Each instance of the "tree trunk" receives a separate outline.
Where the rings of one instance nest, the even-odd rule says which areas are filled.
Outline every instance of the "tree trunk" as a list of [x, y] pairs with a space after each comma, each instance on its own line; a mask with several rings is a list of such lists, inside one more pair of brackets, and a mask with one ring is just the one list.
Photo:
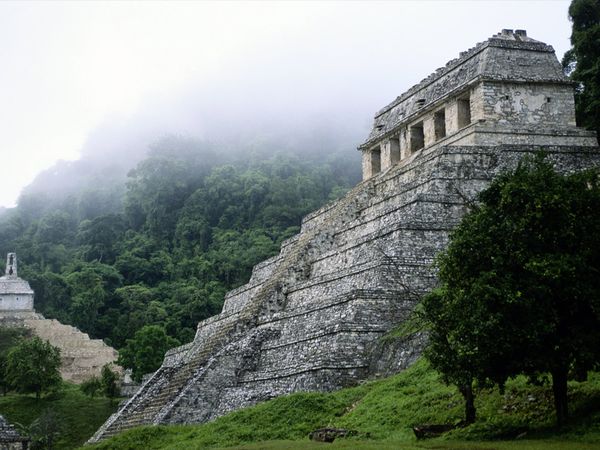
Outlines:
[[559, 427], [565, 424], [568, 417], [567, 381], [567, 369], [563, 367], [552, 370], [552, 386], [553, 390], [556, 414], [557, 424]]
[[476, 416], [476, 410], [474, 404], [474, 396], [472, 386], [472, 382], [467, 385], [460, 386], [459, 389], [465, 400], [465, 420], [466, 424], [471, 424], [475, 422]]

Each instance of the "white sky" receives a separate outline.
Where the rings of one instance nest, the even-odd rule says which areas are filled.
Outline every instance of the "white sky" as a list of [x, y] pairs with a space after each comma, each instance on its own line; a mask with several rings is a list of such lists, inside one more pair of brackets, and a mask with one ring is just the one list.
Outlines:
[[202, 125], [176, 111], [178, 102], [195, 102], [186, 92], [203, 92], [203, 100], [225, 121], [232, 108], [242, 115], [252, 115], [254, 104], [278, 114], [293, 114], [296, 107], [308, 114], [338, 111], [370, 120], [375, 111], [461, 52], [504, 28], [526, 29], [530, 37], [553, 45], [560, 59], [569, 46], [570, 25], [567, 15], [569, 0], [523, 1], [458, 1], [436, 1], [358, 2], [241, 2], [0, 2], [0, 180], [0, 206], [14, 206], [20, 191], [39, 172], [60, 159], [77, 159], [91, 133], [109, 117], [125, 117], [144, 114], [143, 108], [163, 108], [162, 115], [171, 119], [151, 123], [158, 133], [201, 130]]

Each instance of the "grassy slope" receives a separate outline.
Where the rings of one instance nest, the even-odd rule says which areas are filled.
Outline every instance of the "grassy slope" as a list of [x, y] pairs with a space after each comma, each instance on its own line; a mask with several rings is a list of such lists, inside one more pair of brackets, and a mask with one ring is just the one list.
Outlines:
[[76, 448], [83, 444], [117, 407], [117, 403], [111, 403], [107, 398], [96, 398], [92, 399], [83, 395], [75, 385], [66, 384], [61, 392], [51, 394], [40, 399], [36, 400], [34, 395], [24, 395], [10, 394], [4, 397], [0, 396], [0, 414], [4, 416], [13, 424], [19, 424], [26, 427], [48, 409], [54, 412], [60, 424], [60, 432], [54, 448], [62, 450]]
[[[570, 395], [573, 424], [558, 433], [552, 426], [553, 417], [550, 387], [529, 386], [522, 378], [510, 382], [504, 395], [488, 390], [481, 392], [477, 400], [479, 419], [475, 425], [452, 433], [444, 438], [417, 442], [411, 430], [412, 425], [426, 423], [457, 423], [462, 416], [462, 400], [454, 388], [444, 386], [422, 360], [406, 371], [393, 377], [328, 394], [300, 393], [275, 399], [252, 408], [235, 412], [208, 424], [195, 426], [141, 427], [94, 446], [93, 449], [188, 449], [236, 447], [242, 449], [280, 449], [321, 448], [323, 444], [309, 442], [306, 437], [309, 432], [319, 427], [334, 426], [359, 430], [363, 435], [357, 439], [339, 440], [327, 448], [401, 449], [432, 448], [514, 449], [518, 448], [543, 449], [600, 449], [600, 374], [593, 374], [588, 382], [570, 384]], [[525, 432], [518, 441], [513, 438]]]

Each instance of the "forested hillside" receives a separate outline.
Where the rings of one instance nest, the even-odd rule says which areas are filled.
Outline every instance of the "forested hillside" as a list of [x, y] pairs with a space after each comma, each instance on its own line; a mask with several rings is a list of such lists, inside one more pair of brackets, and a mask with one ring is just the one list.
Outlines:
[[197, 322], [220, 311], [225, 292], [246, 282], [254, 264], [277, 253], [281, 242], [298, 231], [302, 216], [342, 194], [359, 180], [358, 152], [349, 147], [326, 154], [321, 147], [288, 146], [285, 150], [266, 140], [233, 149], [229, 146], [170, 136], [157, 141], [128, 174], [122, 164], [108, 162], [101, 167], [82, 161], [60, 164], [42, 174], [22, 194], [17, 207], [0, 214], [0, 252], [16, 251], [20, 260], [20, 275], [29, 281], [36, 293], [35, 308], [47, 317], [71, 324], [119, 349], [144, 325], [159, 325], [181, 344], [192, 340]]

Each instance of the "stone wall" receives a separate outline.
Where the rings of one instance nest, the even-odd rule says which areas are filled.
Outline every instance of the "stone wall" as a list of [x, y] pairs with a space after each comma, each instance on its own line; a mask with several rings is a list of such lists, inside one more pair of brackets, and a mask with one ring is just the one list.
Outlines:
[[575, 110], [573, 100], [573, 91], [571, 86], [548, 84], [532, 84], [499, 82], [483, 82], [482, 86], [483, 112], [482, 116], [500, 126], [515, 125], [520, 127], [535, 126], [541, 126], [547, 128], [565, 128], [565, 124], [575, 127]]
[[400, 162], [387, 171], [360, 184], [342, 199], [307, 216], [303, 222], [300, 234], [285, 242], [279, 255], [257, 266], [249, 283], [228, 294], [221, 314], [200, 323], [194, 342], [169, 352], [163, 365], [121, 409], [94, 435], [93, 442], [140, 424], [196, 423], [211, 420], [230, 411], [281, 395], [299, 391], [328, 391], [353, 385], [365, 379], [397, 372], [415, 360], [424, 343], [422, 334], [398, 341], [380, 340], [383, 335], [408, 317], [420, 295], [433, 287], [436, 282], [431, 264], [436, 254], [446, 246], [449, 232], [458, 222], [467, 209], [464, 198], [474, 198], [498, 172], [514, 167], [523, 156], [543, 149], [559, 170], [570, 171], [599, 165], [600, 157], [597, 148], [549, 146], [544, 147], [508, 146], [438, 147], [427, 149]]
[[65, 325], [53, 319], [46, 319], [40, 314], [33, 312], [0, 312], [0, 326], [9, 327], [23, 327], [31, 330], [32, 334], [60, 349], [61, 353], [61, 364], [60, 371], [62, 379], [74, 383], [80, 383], [94, 376], [100, 376], [102, 367], [107, 364], [111, 364], [114, 370], [121, 373], [122, 369], [116, 364], [118, 356], [117, 351], [98, 339], [90, 339], [88, 335], [69, 325]]
[[9, 310], [14, 311], [33, 311], [33, 295], [25, 293], [21, 294], [3, 293], [5, 294], [0, 294], [0, 311], [5, 311]]

